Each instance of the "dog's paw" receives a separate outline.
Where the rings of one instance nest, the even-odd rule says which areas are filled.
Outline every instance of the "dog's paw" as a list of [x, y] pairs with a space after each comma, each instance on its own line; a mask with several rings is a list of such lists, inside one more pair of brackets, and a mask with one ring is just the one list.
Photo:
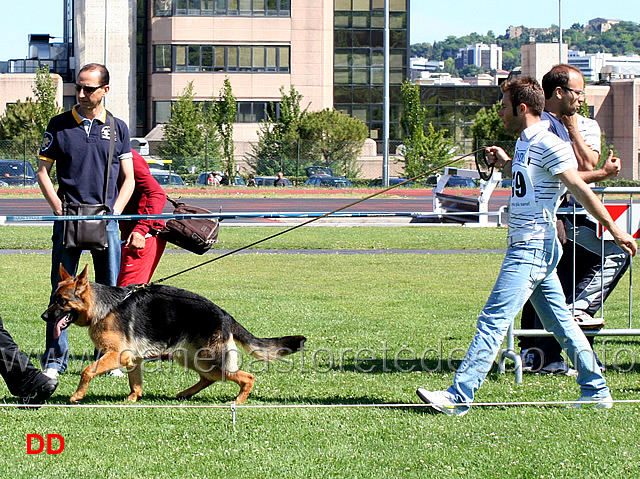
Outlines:
[[136, 393], [132, 393], [127, 397], [127, 401], [135, 402], [142, 396], [141, 394], [139, 395]]
[[179, 393], [178, 393], [176, 397], [178, 399], [185, 399], [187, 400], [191, 398], [193, 396], [190, 394], [186, 394], [183, 392]]
[[81, 401], [83, 397], [79, 395], [75, 394], [70, 398], [70, 402], [76, 404], [77, 404]]

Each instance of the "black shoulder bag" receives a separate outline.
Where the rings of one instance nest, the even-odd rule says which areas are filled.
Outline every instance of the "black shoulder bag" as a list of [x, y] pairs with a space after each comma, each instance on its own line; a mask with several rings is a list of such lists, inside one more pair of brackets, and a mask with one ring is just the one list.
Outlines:
[[[71, 220], [64, 223], [64, 236], [63, 243], [66, 248], [74, 248], [86, 250], [103, 250], [108, 247], [107, 226], [107, 221], [103, 220]], [[103, 191], [103, 203], [99, 204], [83, 204], [73, 203], [65, 199], [63, 206], [63, 214], [72, 216], [103, 215], [110, 213], [110, 208], [106, 203], [107, 199], [109, 178], [115, 146], [115, 123], [112, 115], [108, 113], [108, 117], [110, 130], [110, 139], [108, 160]]]

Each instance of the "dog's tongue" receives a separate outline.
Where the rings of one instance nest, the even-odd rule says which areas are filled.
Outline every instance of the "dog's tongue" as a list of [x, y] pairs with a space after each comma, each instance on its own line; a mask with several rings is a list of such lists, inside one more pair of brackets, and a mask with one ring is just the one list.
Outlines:
[[53, 334], [53, 338], [57, 340], [60, 337], [62, 329], [61, 325], [62, 321], [60, 321], [55, 324]]
[[68, 314], [67, 316], [66, 316], [55, 324], [53, 334], [53, 338], [57, 340], [60, 336], [62, 331], [68, 324], [70, 318]]

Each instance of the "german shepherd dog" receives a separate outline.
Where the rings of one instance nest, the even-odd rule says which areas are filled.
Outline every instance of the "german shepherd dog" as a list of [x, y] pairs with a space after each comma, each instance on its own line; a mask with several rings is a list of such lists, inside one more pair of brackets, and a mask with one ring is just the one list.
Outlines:
[[254, 375], [238, 369], [236, 342], [240, 344], [247, 353], [260, 360], [268, 362], [301, 350], [306, 340], [305, 336], [289, 336], [277, 338], [256, 338], [222, 309], [208, 299], [188, 291], [169, 286], [157, 285], [114, 287], [89, 282], [87, 278], [87, 265], [78, 277], [73, 277], [60, 265], [60, 282], [52, 298], [52, 303], [41, 316], [46, 322], [55, 322], [54, 337], [59, 337], [61, 331], [71, 324], [88, 327], [91, 340], [104, 355], [83, 371], [80, 382], [70, 401], [76, 403], [83, 399], [91, 379], [112, 369], [127, 367], [131, 392], [127, 399], [135, 401], [142, 396], [142, 364], [143, 358], [168, 352], [173, 354], [175, 360], [200, 375], [200, 382], [178, 394], [177, 398], [189, 398], [218, 380], [234, 381], [241, 390], [236, 399], [237, 404], [245, 402], [254, 384]]

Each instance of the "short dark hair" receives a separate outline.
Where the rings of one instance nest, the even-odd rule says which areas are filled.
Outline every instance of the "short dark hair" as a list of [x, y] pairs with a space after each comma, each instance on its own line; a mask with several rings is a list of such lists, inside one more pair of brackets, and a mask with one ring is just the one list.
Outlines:
[[526, 104], [534, 115], [540, 116], [544, 110], [545, 100], [542, 88], [534, 78], [526, 76], [522, 76], [512, 80], [505, 82], [501, 85], [501, 90], [504, 94], [509, 93], [514, 115], [517, 115], [517, 107], [521, 104]]
[[581, 71], [577, 68], [571, 65], [565, 64], [560, 64], [555, 66], [542, 77], [542, 86], [545, 95], [545, 99], [549, 99], [552, 97], [553, 93], [557, 87], [566, 88], [568, 85], [570, 77], [570, 72], [573, 71], [581, 75], [582, 75]]
[[109, 85], [110, 77], [108, 69], [104, 65], [97, 63], [89, 63], [81, 68], [77, 76], [86, 71], [99, 71], [100, 75], [100, 82], [101, 86]]

